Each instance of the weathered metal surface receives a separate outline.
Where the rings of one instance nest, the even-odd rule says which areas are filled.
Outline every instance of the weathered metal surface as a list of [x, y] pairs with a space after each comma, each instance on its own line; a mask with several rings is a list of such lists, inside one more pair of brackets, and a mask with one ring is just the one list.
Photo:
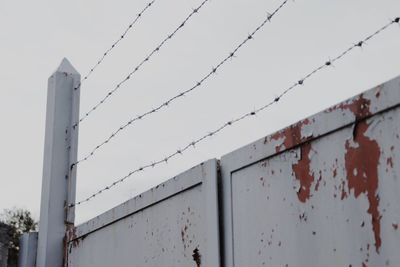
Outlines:
[[71, 230], [67, 234], [67, 266], [186, 266], [219, 266], [219, 244], [217, 182], [217, 160], [210, 160], [166, 182]]
[[400, 266], [400, 193], [400, 166], [399, 162], [400, 148], [400, 77], [326, 110], [274, 134], [253, 143], [223, 157], [221, 161], [223, 191], [224, 261], [227, 266]]

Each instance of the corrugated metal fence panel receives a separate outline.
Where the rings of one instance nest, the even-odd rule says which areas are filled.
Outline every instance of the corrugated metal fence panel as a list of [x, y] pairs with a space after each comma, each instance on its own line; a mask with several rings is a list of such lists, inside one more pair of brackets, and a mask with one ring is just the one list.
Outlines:
[[72, 230], [68, 232], [67, 257], [68, 266], [161, 266], [220, 266], [219, 245], [217, 183], [217, 160], [210, 160], [160, 185]]
[[223, 157], [221, 161], [223, 191], [225, 266], [336, 266], [400, 266], [400, 157], [400, 77], [384, 84], [247, 146]]

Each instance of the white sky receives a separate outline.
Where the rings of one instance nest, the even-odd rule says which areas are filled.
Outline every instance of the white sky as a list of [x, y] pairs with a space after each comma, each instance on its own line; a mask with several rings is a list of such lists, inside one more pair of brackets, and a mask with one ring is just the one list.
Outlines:
[[[79, 200], [141, 165], [160, 159], [225, 122], [268, 102], [281, 91], [310, 71], [400, 14], [400, 0], [298, 0], [292, 1], [245, 47], [209, 81], [193, 93], [173, 104], [167, 109], [136, 124], [116, 138], [89, 161], [79, 166], [77, 196]], [[47, 79], [57, 67], [63, 57], [67, 57], [81, 74], [85, 74], [101, 55], [120, 35], [129, 23], [148, 1], [144, 0], [126, 1], [87, 0], [56, 1], [52, 0], [26, 1], [1, 0], [0, 5], [0, 116], [1, 123], [0, 146], [1, 185], [0, 190], [0, 209], [16, 206], [30, 209], [38, 219], [40, 201]], [[128, 119], [145, 111], [181, 91], [190, 87], [222, 59], [264, 19], [267, 11], [273, 11], [282, 1], [240, 0], [212, 0], [156, 55], [107, 103], [81, 124], [80, 132], [79, 159]], [[187, 169], [210, 158], [216, 158], [275, 131], [400, 74], [400, 27], [394, 26], [328, 70], [322, 72], [291, 93], [272, 109], [227, 130], [166, 165], [132, 177], [128, 181], [77, 209], [77, 221], [82, 222]], [[182, 21], [201, 0], [158, 0], [136, 26], [83, 86], [81, 96], [81, 115], [97, 102]]]

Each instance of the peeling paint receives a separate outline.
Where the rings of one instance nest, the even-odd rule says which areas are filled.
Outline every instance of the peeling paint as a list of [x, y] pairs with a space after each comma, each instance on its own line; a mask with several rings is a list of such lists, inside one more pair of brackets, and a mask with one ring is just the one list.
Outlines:
[[379, 210], [379, 197], [377, 193], [378, 189], [378, 167], [380, 156], [380, 149], [378, 143], [365, 135], [369, 125], [364, 121], [357, 124], [354, 145], [348, 140], [345, 145], [346, 149], [345, 160], [345, 164], [348, 180], [348, 185], [349, 191], [353, 190], [355, 198], [357, 198], [363, 193], [367, 196], [369, 203], [368, 213], [372, 216], [372, 224], [375, 241], [376, 252], [378, 253], [381, 245], [381, 239], [380, 235], [381, 225], [380, 226], [381, 216]]
[[70, 245], [70, 250], [73, 246], [75, 248], [79, 246], [79, 243], [80, 241], [76, 234], [76, 229], [73, 224], [68, 224], [70, 223], [66, 224], [66, 230], [65, 235], [63, 240], [64, 244], [64, 251], [63, 264], [64, 266], [68, 266], [68, 245]]
[[371, 115], [370, 109], [371, 101], [368, 99], [364, 98], [363, 94], [360, 95], [360, 96], [348, 103], [345, 102], [332, 107], [326, 110], [325, 113], [329, 113], [334, 111], [336, 110], [340, 110], [345, 111], [343, 110], [348, 110], [352, 112], [356, 118], [358, 120], [362, 119]]
[[[400, 130], [398, 122], [400, 118], [400, 76], [396, 81], [357, 96], [338, 105], [248, 145], [224, 157], [222, 161], [223, 194], [228, 194], [229, 198], [224, 200], [224, 223], [229, 225], [228, 238], [223, 239], [228, 245], [225, 263], [230, 266], [346, 266], [350, 267], [371, 266], [400, 266], [399, 237], [399, 172], [398, 157], [400, 146]], [[274, 238], [269, 238], [269, 233], [274, 229]], [[287, 254], [288, 250], [296, 254], [292, 257]], [[296, 157], [290, 157], [292, 151], [296, 152]], [[254, 145], [258, 148], [255, 152]]]
[[298, 192], [297, 193], [299, 200], [304, 203], [310, 198], [310, 189], [312, 184], [314, 180], [314, 176], [311, 172], [310, 166], [311, 160], [309, 156], [309, 155], [311, 151], [311, 143], [306, 143], [308, 144], [304, 144], [301, 148], [301, 158], [297, 163], [292, 166], [293, 171], [295, 175], [296, 179], [300, 181], [300, 188]]
[[[222, 248], [226, 250], [218, 256], [224, 257], [223, 262], [228, 265], [231, 256], [237, 266], [322, 266], [326, 263], [337, 266], [390, 266], [397, 266], [400, 261], [400, 254], [396, 253], [399, 243], [398, 196], [397, 192], [399, 167], [397, 155], [400, 147], [397, 121], [400, 109], [400, 78], [396, 86], [397, 94], [389, 94], [385, 88], [361, 95], [262, 139], [222, 159], [220, 191], [221, 213], [222, 220], [217, 224], [223, 232]], [[174, 202], [165, 208], [158, 210], [156, 218], [161, 218], [159, 222], [173, 225], [168, 230], [160, 228], [160, 232], [151, 226], [144, 242], [142, 238], [129, 238], [140, 249], [150, 244], [155, 253], [146, 256], [146, 264], [163, 253], [161, 259], [154, 266], [172, 265], [176, 266], [217, 265], [209, 263], [209, 250], [204, 233], [196, 229], [208, 219], [195, 207], [205, 205], [202, 198], [188, 208], [186, 200]], [[174, 263], [166, 263], [162, 257], [174, 253], [168, 249], [175, 250]], [[80, 251], [92, 240], [82, 241], [75, 252]], [[144, 216], [143, 225], [155, 225], [155, 221], [151, 222]], [[142, 237], [136, 227], [129, 235]], [[110, 225], [99, 229], [98, 234], [114, 227]], [[170, 221], [158, 216], [165, 211]], [[288, 251], [295, 252], [295, 257], [286, 256]], [[72, 239], [68, 245], [74, 253]], [[178, 210], [176, 206], [181, 204], [183, 208]], [[169, 246], [170, 238], [174, 245]], [[155, 209], [158, 204], [149, 208]], [[125, 238], [121, 233], [120, 238]]]
[[72, 243], [73, 247], [75, 247], [79, 246], [80, 240], [77, 235], [76, 230], [76, 229], [73, 225], [69, 225], [68, 227], [67, 225], [66, 238], [67, 242]]
[[283, 151], [283, 150], [291, 148], [305, 141], [310, 139], [313, 135], [302, 136], [302, 128], [304, 125], [308, 125], [312, 122], [308, 119], [306, 119], [302, 121], [272, 135], [268, 138], [265, 139], [264, 144], [268, 143], [268, 140], [273, 140], [277, 141], [282, 140], [281, 144], [276, 146], [275, 149], [277, 153]]

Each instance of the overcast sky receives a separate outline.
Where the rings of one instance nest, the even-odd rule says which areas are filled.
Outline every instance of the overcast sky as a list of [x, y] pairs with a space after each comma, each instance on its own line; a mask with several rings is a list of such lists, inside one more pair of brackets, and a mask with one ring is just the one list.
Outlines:
[[[164, 157], [226, 122], [269, 101], [302, 76], [385, 24], [395, 17], [400, 16], [400, 0], [290, 0], [289, 4], [230, 61], [200, 88], [163, 111], [147, 118], [122, 133], [87, 162], [80, 164], [78, 171], [77, 199], [81, 199], [138, 167]], [[129, 1], [81, 0], [59, 1], [50, 0], [26, 1], [1, 0], [0, 5], [0, 115], [1, 122], [0, 147], [1, 184], [0, 189], [0, 209], [16, 206], [27, 208], [38, 218], [39, 213], [43, 156], [47, 79], [58, 66], [63, 57], [67, 57], [81, 74], [86, 74], [106, 49], [115, 41], [148, 1], [144, 0]], [[80, 125], [79, 159], [127, 120], [149, 109], [181, 91], [190, 88], [237, 45], [264, 19], [268, 11], [273, 11], [282, 1], [240, 0], [212, 0], [132, 78], [105, 104]], [[77, 208], [77, 221], [81, 222], [99, 214], [151, 187], [210, 158], [217, 158], [236, 149], [396, 76], [400, 75], [400, 27], [394, 26], [332, 67], [320, 73], [290, 94], [274, 107], [221, 133], [165, 165], [132, 177], [120, 186]], [[158, 0], [83, 86], [81, 92], [81, 115], [88, 110], [122, 79], [199, 4], [201, 0]]]

